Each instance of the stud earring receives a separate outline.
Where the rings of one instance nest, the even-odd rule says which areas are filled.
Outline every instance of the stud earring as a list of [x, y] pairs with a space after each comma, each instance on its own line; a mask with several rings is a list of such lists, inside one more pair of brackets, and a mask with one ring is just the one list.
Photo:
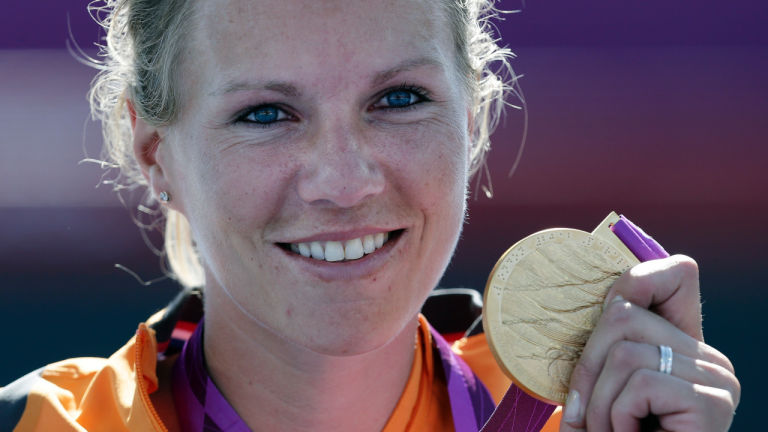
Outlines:
[[163, 203], [165, 203], [167, 204], [171, 199], [169, 192], [163, 191], [158, 195], [159, 200]]

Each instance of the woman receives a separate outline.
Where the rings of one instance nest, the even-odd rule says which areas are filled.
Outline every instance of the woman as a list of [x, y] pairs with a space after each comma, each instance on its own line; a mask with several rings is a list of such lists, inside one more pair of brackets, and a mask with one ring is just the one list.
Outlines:
[[[166, 213], [166, 249], [173, 274], [186, 287], [204, 287], [204, 322], [189, 295], [140, 326], [135, 338], [108, 360], [80, 359], [53, 364], [6, 387], [4, 417], [11, 430], [348, 430], [352, 431], [451, 430], [458, 427], [449, 392], [432, 339], [439, 340], [418, 312], [447, 266], [459, 236], [466, 207], [467, 183], [487, 148], [491, 114], [503, 89], [500, 81], [488, 71], [488, 62], [505, 57], [485, 32], [483, 15], [489, 5], [480, 0], [279, 1], [251, 0], [109, 0], [103, 11], [108, 13], [108, 60], [93, 92], [96, 113], [104, 120], [107, 155], [121, 169], [121, 185], [146, 185]], [[728, 358], [703, 343], [696, 264], [680, 256], [639, 265], [613, 285], [605, 312], [576, 368], [567, 405], [546, 427], [563, 430], [637, 430], [641, 419], [654, 413], [665, 431], [728, 430], [740, 390]], [[456, 348], [497, 402], [510, 382], [494, 367], [483, 334], [461, 341]], [[658, 374], [658, 345], [669, 345], [676, 355], [671, 375]], [[188, 338], [181, 355], [172, 345]]]

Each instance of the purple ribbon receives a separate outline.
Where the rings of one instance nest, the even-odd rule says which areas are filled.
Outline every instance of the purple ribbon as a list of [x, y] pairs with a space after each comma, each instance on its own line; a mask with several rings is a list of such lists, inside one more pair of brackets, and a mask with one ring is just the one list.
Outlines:
[[179, 357], [174, 364], [172, 375], [172, 390], [181, 432], [250, 432], [250, 429], [224, 397], [210, 378], [204, 366], [203, 353], [203, 318], [185, 344]]
[[486, 423], [481, 432], [537, 432], [542, 429], [554, 411], [556, 406], [538, 400], [527, 394], [513, 383], [505, 394], [502, 400], [487, 423]]
[[487, 389], [462, 358], [458, 356], [453, 352], [449, 343], [436, 331], [430, 325], [430, 330], [441, 357], [446, 379], [453, 419], [456, 432], [478, 432], [492, 415], [495, 408], [495, 403]]
[[634, 224], [622, 215], [617, 223], [611, 226], [611, 230], [627, 247], [638, 259], [640, 262], [644, 262], [662, 258], [666, 258], [670, 256], [655, 240]]

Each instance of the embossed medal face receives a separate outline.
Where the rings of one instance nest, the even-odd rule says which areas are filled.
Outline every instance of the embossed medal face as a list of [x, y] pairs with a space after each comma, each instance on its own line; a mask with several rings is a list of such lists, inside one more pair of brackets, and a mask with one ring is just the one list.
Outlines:
[[489, 344], [501, 368], [523, 390], [542, 401], [562, 405], [566, 399], [571, 375], [585, 345], [601, 314], [603, 301], [614, 281], [624, 272], [638, 263], [637, 259], [613, 238], [607, 239], [582, 231], [570, 229], [554, 229], [540, 232], [523, 239], [508, 250], [497, 263], [492, 272], [485, 290], [483, 322]]

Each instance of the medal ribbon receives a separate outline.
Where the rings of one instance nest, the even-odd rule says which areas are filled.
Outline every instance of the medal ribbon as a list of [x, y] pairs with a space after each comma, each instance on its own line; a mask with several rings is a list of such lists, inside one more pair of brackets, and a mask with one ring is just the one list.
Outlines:
[[626, 218], [622, 214], [619, 221], [610, 227], [611, 231], [617, 236], [638, 259], [641, 263], [655, 259], [666, 258], [670, 256], [655, 240]]
[[201, 319], [192, 335], [184, 345], [180, 355], [174, 364], [171, 382], [174, 400], [180, 427], [183, 432], [252, 432], [224, 397], [210, 378], [203, 364], [203, 325], [204, 319]]
[[453, 352], [449, 343], [436, 331], [430, 326], [431, 334], [440, 354], [445, 374], [454, 424], [456, 432], [478, 432], [494, 412], [495, 404], [489, 392], [485, 386], [468, 366], [464, 360]]

